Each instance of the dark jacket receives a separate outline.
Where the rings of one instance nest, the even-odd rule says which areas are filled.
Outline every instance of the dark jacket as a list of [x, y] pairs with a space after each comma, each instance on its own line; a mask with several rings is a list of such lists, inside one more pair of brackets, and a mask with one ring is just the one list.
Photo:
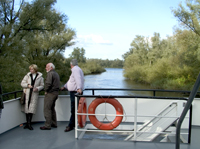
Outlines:
[[4, 108], [2, 95], [3, 91], [2, 90], [1, 83], [0, 85], [0, 109], [3, 109]]
[[44, 88], [45, 92], [50, 93], [55, 93], [57, 94], [59, 92], [60, 88], [60, 78], [58, 74], [55, 70], [52, 70], [48, 72], [47, 75], [45, 82], [45, 86]]

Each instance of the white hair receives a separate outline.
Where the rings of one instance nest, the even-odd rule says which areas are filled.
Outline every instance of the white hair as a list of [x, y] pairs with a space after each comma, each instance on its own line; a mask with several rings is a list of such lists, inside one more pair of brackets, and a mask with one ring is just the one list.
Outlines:
[[51, 67], [54, 71], [55, 67], [53, 63], [49, 63], [50, 69]]
[[71, 65], [74, 66], [78, 65], [78, 63], [76, 59], [72, 59], [70, 62]]

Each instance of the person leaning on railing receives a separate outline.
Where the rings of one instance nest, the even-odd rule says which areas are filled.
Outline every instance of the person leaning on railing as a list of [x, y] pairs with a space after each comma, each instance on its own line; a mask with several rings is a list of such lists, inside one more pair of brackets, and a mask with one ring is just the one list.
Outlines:
[[1, 117], [2, 109], [4, 108], [2, 94], [2, 88], [0, 83], [0, 119]]
[[68, 89], [66, 90], [70, 91], [71, 108], [71, 114], [68, 126], [66, 128], [64, 131], [67, 132], [73, 130], [75, 126], [75, 94], [77, 93], [81, 94], [83, 93], [84, 83], [84, 75], [82, 70], [78, 65], [78, 63], [76, 59], [72, 59], [70, 63], [72, 73], [71, 74], [69, 79], [65, 85], [61, 89], [61, 90]]

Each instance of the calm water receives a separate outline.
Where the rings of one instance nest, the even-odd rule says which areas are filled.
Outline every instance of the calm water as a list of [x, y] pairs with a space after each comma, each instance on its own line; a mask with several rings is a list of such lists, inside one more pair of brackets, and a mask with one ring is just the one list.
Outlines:
[[[142, 84], [138, 84], [132, 81], [128, 80], [126, 80], [123, 76], [123, 69], [119, 68], [106, 68], [106, 72], [100, 73], [102, 74], [86, 75], [85, 78], [85, 88], [114, 88], [133, 89], [150, 89], [150, 86]], [[144, 95], [151, 96], [154, 94], [151, 92], [145, 92], [121, 91], [111, 91], [107, 92], [103, 91], [95, 91], [95, 95]], [[162, 96], [165, 94], [161, 93], [157, 93], [156, 95], [158, 96]], [[91, 94], [91, 92], [89, 91], [85, 91], [84, 94]], [[177, 96], [177, 94], [171, 94], [170, 92], [170, 96]]]

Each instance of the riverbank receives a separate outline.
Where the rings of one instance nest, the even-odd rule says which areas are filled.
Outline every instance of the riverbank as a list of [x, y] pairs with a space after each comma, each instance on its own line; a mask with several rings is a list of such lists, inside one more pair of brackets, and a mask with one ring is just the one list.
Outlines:
[[[124, 73], [122, 68], [105, 68], [106, 71], [98, 74], [93, 74], [85, 75], [84, 80], [85, 78], [85, 88], [111, 88], [128, 89], [152, 89], [150, 85], [147, 84], [137, 83], [131, 80], [127, 80], [123, 75]], [[106, 94], [107, 95], [142, 95], [151, 96], [152, 94], [152, 92], [148, 92], [132, 91], [111, 91], [107, 92], [103, 91], [96, 91], [95, 93], [98, 95]], [[161, 92], [163, 93], [158, 93], [157, 96], [168, 96], [169, 94], [169, 93]], [[170, 93], [171, 96], [177, 97], [178, 96], [182, 96], [182, 95], [175, 93]]]
[[96, 63], [85, 63], [87, 64], [83, 63], [81, 64], [79, 64], [79, 65], [82, 70], [84, 74], [85, 75], [92, 74], [96, 74], [101, 73], [106, 71], [105, 68], [104, 68]]

